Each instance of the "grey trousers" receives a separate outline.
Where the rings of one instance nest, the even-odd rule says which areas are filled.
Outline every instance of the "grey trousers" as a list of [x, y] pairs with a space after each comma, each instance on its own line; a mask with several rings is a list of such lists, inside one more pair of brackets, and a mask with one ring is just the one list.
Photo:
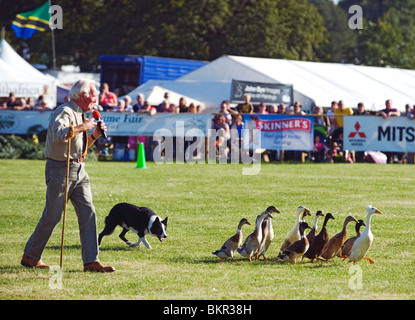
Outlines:
[[[46, 197], [46, 204], [42, 215], [36, 227], [34, 232], [29, 239], [23, 252], [32, 259], [40, 260], [45, 247], [55, 227], [60, 221], [64, 209], [66, 176], [66, 162], [47, 160], [45, 171], [45, 176], [47, 188]], [[92, 195], [90, 185], [89, 177], [85, 170], [84, 163], [70, 163], [69, 186], [68, 199], [70, 199], [77, 215], [78, 220], [82, 253], [82, 258], [84, 265], [89, 263], [98, 261], [98, 253], [97, 228], [95, 208], [92, 203]]]

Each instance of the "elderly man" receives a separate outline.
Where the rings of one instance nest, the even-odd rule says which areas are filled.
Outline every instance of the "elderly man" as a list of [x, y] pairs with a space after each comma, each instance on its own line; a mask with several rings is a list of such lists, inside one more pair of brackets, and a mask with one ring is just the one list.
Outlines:
[[[112, 267], [105, 267], [98, 260], [98, 250], [96, 215], [92, 200], [89, 177], [85, 170], [84, 158], [87, 150], [101, 134], [101, 130], [105, 130], [106, 126], [102, 123], [101, 128], [97, 127], [93, 119], [85, 119], [85, 112], [92, 110], [93, 106], [97, 99], [97, 92], [94, 81], [83, 79], [76, 82], [71, 89], [69, 95], [70, 100], [57, 108], [52, 114], [48, 128], [45, 153], [47, 158], [45, 176], [47, 186], [46, 203], [42, 216], [26, 245], [21, 262], [23, 266], [31, 268], [51, 268], [42, 262], [41, 256], [53, 230], [60, 220], [64, 209], [65, 195], [66, 165], [67, 157], [70, 157], [68, 198], [72, 202], [78, 218], [84, 271], [111, 272], [116, 270]], [[71, 144], [70, 155], [67, 154], [69, 140]], [[88, 131], [94, 129], [92, 134], [88, 135]]]

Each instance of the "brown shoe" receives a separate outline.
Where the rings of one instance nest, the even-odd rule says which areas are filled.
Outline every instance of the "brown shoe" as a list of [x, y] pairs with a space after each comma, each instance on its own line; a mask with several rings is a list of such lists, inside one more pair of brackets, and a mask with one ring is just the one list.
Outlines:
[[115, 270], [115, 268], [111, 266], [104, 266], [99, 262], [94, 262], [84, 265], [84, 272], [88, 271], [95, 272], [99, 272], [103, 273], [108, 272], [114, 272]]
[[36, 260], [31, 258], [25, 254], [24, 253], [21, 261], [21, 265], [30, 268], [49, 269], [50, 267], [50, 266], [43, 263], [42, 260]]

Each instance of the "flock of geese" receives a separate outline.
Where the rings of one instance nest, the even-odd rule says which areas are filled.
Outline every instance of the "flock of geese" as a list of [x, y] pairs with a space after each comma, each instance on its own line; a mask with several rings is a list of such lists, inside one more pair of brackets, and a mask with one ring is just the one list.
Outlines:
[[[367, 259], [371, 264], [375, 263], [372, 259], [366, 255], [373, 241], [373, 235], [370, 228], [370, 223], [372, 214], [383, 214], [376, 208], [370, 205], [366, 207], [367, 215], [366, 224], [361, 220], [357, 220], [350, 215], [345, 219], [342, 230], [330, 239], [327, 230], [327, 224], [330, 219], [335, 219], [331, 213], [324, 214], [320, 211], [316, 212], [312, 228], [305, 222], [305, 217], [311, 215], [309, 210], [302, 206], [298, 206], [296, 219], [294, 227], [287, 234], [285, 240], [279, 252], [278, 258], [288, 262], [296, 264], [299, 259], [308, 258], [312, 262], [315, 260], [327, 261], [335, 257], [340, 257], [344, 260], [348, 258], [350, 262], [356, 263], [362, 259]], [[274, 237], [274, 234], [271, 221], [273, 213], [281, 214], [281, 212], [273, 206], [269, 206], [261, 215], [257, 215], [255, 229], [243, 242], [242, 226], [246, 224], [251, 225], [246, 218], [241, 219], [238, 225], [236, 234], [231, 237], [225, 242], [221, 248], [211, 253], [222, 259], [218, 263], [223, 262], [226, 258], [230, 258], [238, 264], [241, 264], [234, 257], [235, 251], [247, 258], [251, 262], [254, 257], [257, 261], [262, 255], [265, 260], [265, 255]], [[347, 225], [351, 222], [356, 222], [356, 236], [350, 238], [346, 240], [346, 233]], [[324, 223], [319, 233], [317, 227], [317, 222], [320, 217], [324, 217]], [[305, 236], [305, 229], [310, 229], [312, 230]], [[360, 231], [361, 226], [365, 226], [364, 232]]]

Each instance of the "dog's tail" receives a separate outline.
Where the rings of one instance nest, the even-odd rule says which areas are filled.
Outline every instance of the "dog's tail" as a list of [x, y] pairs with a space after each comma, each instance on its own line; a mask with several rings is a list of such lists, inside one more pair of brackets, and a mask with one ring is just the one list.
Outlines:
[[105, 225], [104, 229], [100, 232], [98, 240], [99, 246], [101, 243], [101, 241], [103, 237], [104, 236], [112, 234], [119, 222], [118, 219], [117, 211], [116, 207], [113, 207], [110, 212], [108, 216], [105, 219]]

